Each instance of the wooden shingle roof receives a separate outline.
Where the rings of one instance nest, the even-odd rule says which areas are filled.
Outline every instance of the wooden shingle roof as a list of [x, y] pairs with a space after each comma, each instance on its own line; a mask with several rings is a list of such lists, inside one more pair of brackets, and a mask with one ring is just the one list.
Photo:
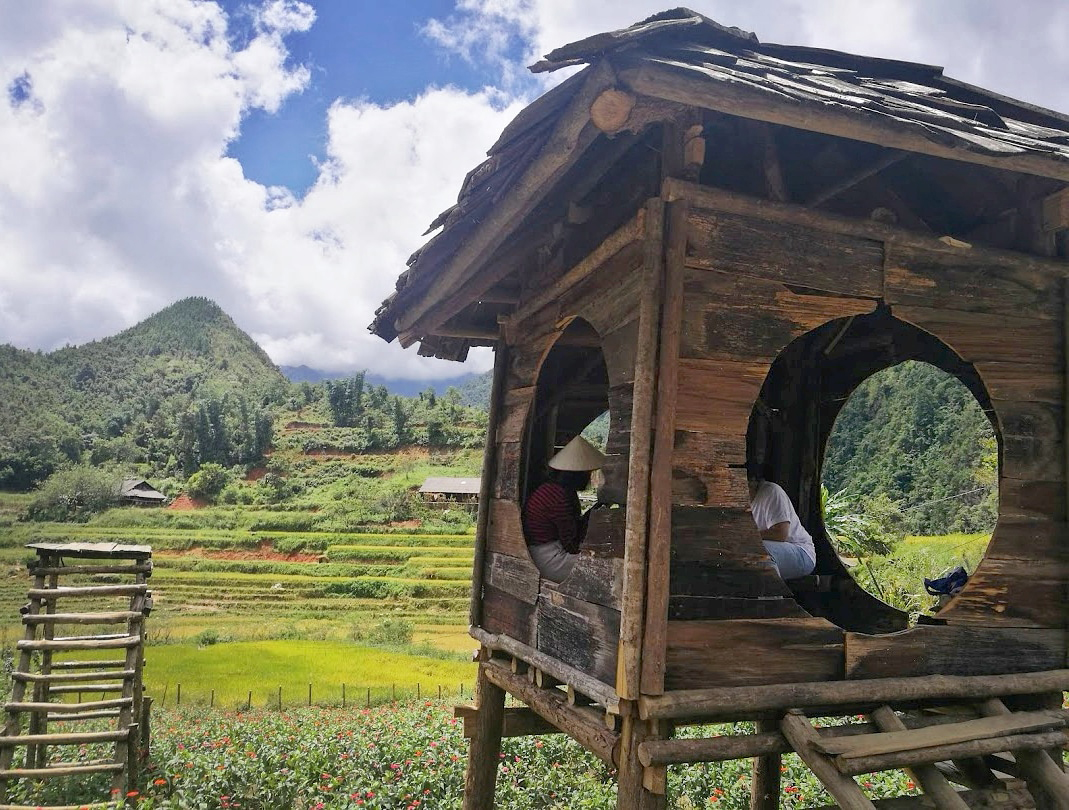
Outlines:
[[473, 280], [482, 269], [498, 263], [509, 237], [538, 203], [555, 193], [565, 172], [601, 147], [605, 139], [590, 123], [590, 103], [604, 88], [621, 87], [638, 96], [851, 139], [904, 151], [978, 164], [1069, 182], [1069, 117], [946, 77], [941, 67], [806, 47], [761, 43], [753, 33], [724, 26], [687, 8], [659, 13], [629, 28], [597, 35], [559, 48], [531, 68], [537, 73], [588, 64], [520, 112], [489, 151], [487, 159], [467, 175], [456, 203], [436, 218], [428, 231], [441, 230], [410, 258], [393, 294], [378, 310], [369, 330], [388, 341], [399, 337], [404, 345], [421, 340], [420, 354], [463, 360], [469, 341], [434, 333], [456, 310], [441, 311], [442, 298], [468, 293], [474, 302], [483, 288]]

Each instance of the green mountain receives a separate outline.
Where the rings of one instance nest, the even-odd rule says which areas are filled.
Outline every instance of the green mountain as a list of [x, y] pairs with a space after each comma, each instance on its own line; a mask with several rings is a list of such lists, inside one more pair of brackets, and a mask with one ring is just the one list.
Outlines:
[[5, 414], [5, 428], [0, 435], [0, 489], [29, 489], [67, 462], [143, 464], [160, 473], [187, 474], [204, 462], [239, 463], [259, 457], [270, 442], [269, 407], [285, 398], [290, 386], [262, 349], [215, 304], [204, 298], [190, 298], [178, 302], [116, 336], [44, 354], [0, 345], [0, 398]]

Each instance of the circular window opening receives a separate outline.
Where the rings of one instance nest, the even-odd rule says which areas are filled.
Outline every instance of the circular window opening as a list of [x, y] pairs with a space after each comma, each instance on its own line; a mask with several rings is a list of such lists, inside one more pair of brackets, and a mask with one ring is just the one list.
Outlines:
[[854, 389], [836, 417], [824, 454], [821, 485], [821, 508], [829, 541], [858, 584], [872, 595], [909, 615], [911, 624], [937, 610], [962, 583], [959, 568], [971, 575], [986, 550], [998, 514], [998, 453], [996, 436], [990, 421], [969, 389], [959, 379], [925, 362], [907, 361], [873, 374]]

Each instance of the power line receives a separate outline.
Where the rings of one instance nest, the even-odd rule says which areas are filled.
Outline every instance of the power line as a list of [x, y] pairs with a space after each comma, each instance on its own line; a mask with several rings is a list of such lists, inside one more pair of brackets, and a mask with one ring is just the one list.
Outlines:
[[900, 511], [905, 512], [917, 509], [929, 505], [961, 497], [990, 489], [992, 485], [986, 485], [981, 487], [958, 493], [953, 495], [927, 501], [902, 508]]

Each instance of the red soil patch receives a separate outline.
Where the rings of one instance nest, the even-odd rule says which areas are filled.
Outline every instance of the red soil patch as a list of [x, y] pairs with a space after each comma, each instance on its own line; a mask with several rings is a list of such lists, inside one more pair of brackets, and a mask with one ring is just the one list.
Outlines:
[[255, 549], [227, 550], [207, 550], [201, 547], [193, 547], [184, 551], [166, 551], [158, 550], [154, 552], [158, 556], [195, 556], [210, 559], [241, 560], [254, 560], [313, 563], [318, 562], [323, 555], [313, 552], [302, 552], [284, 553], [275, 551], [269, 541], [264, 541]]
[[267, 474], [267, 467], [257, 467], [249, 470], [245, 477], [245, 481], [257, 481], [261, 479]]
[[199, 509], [208, 506], [208, 502], [202, 499], [192, 498], [186, 494], [182, 493], [171, 501], [167, 508], [172, 510], [185, 511]]

